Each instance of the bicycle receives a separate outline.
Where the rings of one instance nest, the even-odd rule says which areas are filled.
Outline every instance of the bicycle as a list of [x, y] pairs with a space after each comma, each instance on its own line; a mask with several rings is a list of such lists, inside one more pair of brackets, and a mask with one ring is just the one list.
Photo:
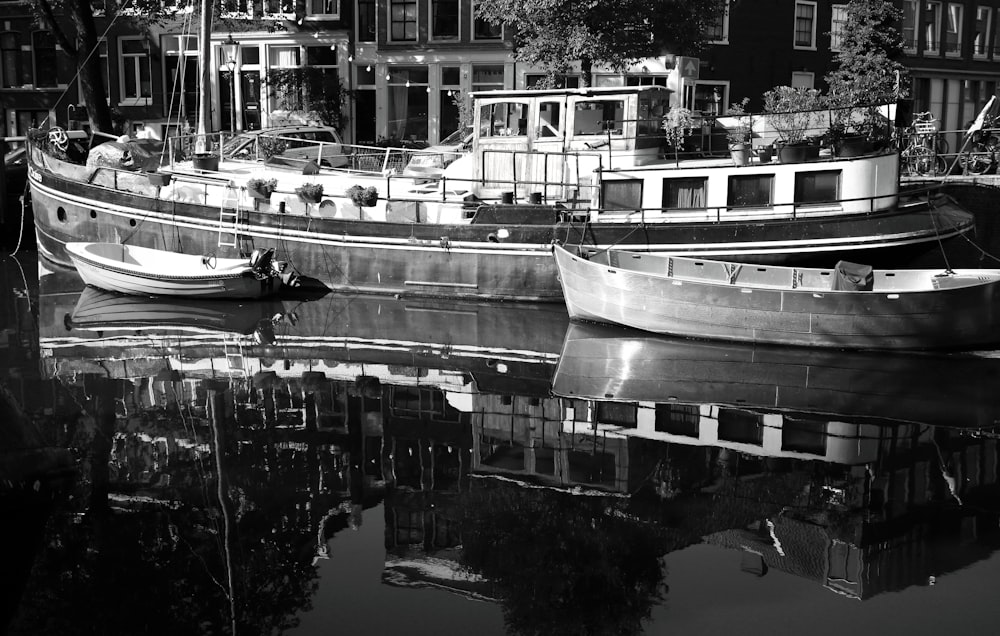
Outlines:
[[946, 173], [947, 165], [942, 155], [947, 153], [947, 142], [938, 135], [937, 121], [930, 112], [916, 113], [912, 124], [903, 131], [908, 139], [908, 145], [900, 152], [908, 175], [913, 176], [933, 176]]
[[959, 163], [962, 167], [964, 175], [981, 175], [991, 170], [997, 162], [996, 153], [1000, 146], [1000, 137], [996, 136], [999, 131], [996, 127], [999, 122], [995, 118], [984, 123], [983, 127], [973, 133], [967, 149], [959, 157]]

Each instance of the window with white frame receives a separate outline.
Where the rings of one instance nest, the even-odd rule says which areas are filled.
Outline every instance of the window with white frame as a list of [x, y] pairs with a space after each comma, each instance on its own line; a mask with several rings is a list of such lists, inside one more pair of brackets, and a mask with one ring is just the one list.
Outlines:
[[830, 47], [832, 52], [839, 52], [842, 47], [844, 34], [847, 21], [847, 4], [834, 4], [831, 9], [831, 29], [830, 33], [831, 41]]
[[903, 46], [904, 50], [911, 53], [916, 51], [917, 45], [917, 32], [918, 0], [905, 0], [903, 3], [903, 13], [901, 34], [903, 39]]
[[57, 53], [54, 35], [49, 31], [36, 31], [32, 33], [33, 83], [35, 87], [56, 87], [58, 83], [57, 68]]
[[262, 8], [265, 14], [272, 15], [294, 15], [295, 12], [296, 0], [262, 0]]
[[7, 88], [17, 87], [23, 85], [22, 70], [20, 33], [12, 31], [0, 33], [0, 71], [2, 71], [2, 87]]
[[308, 16], [321, 17], [325, 19], [339, 19], [340, 15], [340, 0], [307, 0], [307, 12]]
[[951, 56], [960, 56], [962, 47], [962, 27], [964, 15], [964, 6], [958, 3], [950, 2], [947, 7], [947, 20], [944, 38], [945, 54]]
[[989, 52], [989, 34], [991, 26], [993, 11], [992, 7], [979, 5], [976, 9], [976, 18], [973, 42], [973, 53], [975, 57], [984, 58], [988, 56]]
[[460, 10], [459, 0], [431, 0], [431, 30], [430, 39], [435, 40], [455, 40], [459, 38]]
[[794, 48], [799, 49], [816, 49], [816, 2], [801, 0], [796, 0], [795, 5], [794, 38]]
[[164, 59], [164, 108], [168, 115], [168, 119], [192, 119], [197, 111], [197, 102], [199, 94], [200, 76], [198, 69], [199, 49], [197, 36], [189, 35], [167, 35], [162, 38], [161, 43]]
[[924, 49], [924, 53], [930, 55], [935, 55], [940, 53], [941, 41], [941, 2], [935, 1], [925, 3], [922, 19], [925, 39]]
[[473, 40], [496, 40], [501, 39], [503, 30], [501, 25], [495, 25], [485, 20], [478, 17], [477, 2], [473, 2]]
[[728, 44], [729, 40], [729, 24], [730, 2], [726, 0], [724, 9], [715, 21], [706, 27], [705, 37], [711, 44]]
[[147, 105], [152, 95], [151, 75], [148, 44], [144, 37], [123, 37], [118, 40], [119, 66], [119, 87], [120, 105]]
[[393, 41], [417, 41], [417, 29], [418, 5], [415, 0], [390, 0], [389, 7], [389, 24], [390, 30], [389, 39]]
[[815, 76], [813, 72], [801, 71], [796, 72], [792, 72], [790, 85], [794, 88], [801, 88], [810, 89], [814, 88]]

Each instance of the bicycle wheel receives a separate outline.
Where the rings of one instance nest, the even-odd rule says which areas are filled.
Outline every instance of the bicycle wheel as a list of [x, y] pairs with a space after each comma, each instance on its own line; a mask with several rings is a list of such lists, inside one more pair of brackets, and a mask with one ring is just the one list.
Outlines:
[[935, 169], [934, 157], [930, 149], [922, 146], [913, 146], [907, 150], [905, 161], [906, 170], [909, 176], [927, 176], [933, 173]]
[[974, 175], [981, 175], [987, 172], [991, 167], [993, 162], [990, 154], [985, 152], [979, 152], [971, 151], [963, 154], [960, 158], [960, 164], [963, 169], [963, 174]]

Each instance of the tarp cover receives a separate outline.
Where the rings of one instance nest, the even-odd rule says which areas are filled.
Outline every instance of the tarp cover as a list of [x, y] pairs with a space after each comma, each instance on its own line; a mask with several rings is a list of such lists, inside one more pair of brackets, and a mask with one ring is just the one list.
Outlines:
[[842, 291], [871, 291], [873, 288], [873, 275], [871, 266], [853, 263], [846, 261], [839, 261], [836, 265], [832, 289]]

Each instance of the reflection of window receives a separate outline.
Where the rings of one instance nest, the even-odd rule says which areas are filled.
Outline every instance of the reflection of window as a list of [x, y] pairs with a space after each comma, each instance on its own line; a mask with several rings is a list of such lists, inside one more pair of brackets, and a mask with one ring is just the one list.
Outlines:
[[415, 41], [417, 38], [417, 2], [410, 0], [390, 0], [390, 39], [394, 41]]
[[728, 205], [735, 206], [769, 206], [772, 202], [774, 175], [740, 175], [729, 177]]
[[923, 16], [923, 20], [925, 35], [925, 43], [924, 52], [927, 54], [937, 54], [940, 50], [941, 18], [941, 2], [926, 2]]
[[574, 131], [576, 135], [604, 135], [608, 134], [621, 135], [623, 131], [624, 101], [620, 100], [603, 100], [599, 101], [579, 102], [575, 105], [574, 120]]
[[602, 401], [596, 402], [596, 422], [602, 424], [616, 425], [625, 428], [636, 428], [637, 424], [637, 406], [633, 403], [629, 403]]
[[0, 66], [2, 66], [2, 86], [6, 88], [20, 86], [22, 85], [21, 68], [21, 58], [20, 37], [17, 32], [5, 32], [0, 35]]
[[603, 208], [610, 210], [642, 210], [642, 179], [623, 179], [621, 180], [606, 180], [602, 182], [603, 202]]
[[782, 428], [782, 450], [816, 454], [825, 456], [827, 439], [827, 423], [823, 421], [813, 421], [789, 417], [785, 417]]
[[474, 3], [474, 10], [473, 27], [473, 36], [475, 40], [495, 40], [502, 38], [502, 26], [498, 25], [494, 25], [478, 17], [478, 11]]
[[718, 425], [718, 440], [749, 444], [758, 446], [762, 445], [763, 437], [762, 415], [751, 412], [730, 408], [723, 408], [719, 410]]
[[992, 17], [992, 8], [987, 6], [977, 6], [975, 29], [973, 41], [973, 52], [976, 57], [986, 57], [988, 54], [988, 40]]
[[694, 177], [692, 178], [671, 178], [663, 180], [663, 207], [669, 209], [688, 209], [705, 207], [707, 188], [707, 177]]
[[794, 48], [816, 49], [816, 3], [810, 1], [796, 0], [795, 7]]
[[512, 136], [522, 136], [527, 134], [527, 119], [528, 107], [526, 103], [512, 102], [501, 102], [482, 105], [480, 111], [481, 137]]
[[839, 199], [839, 194], [841, 171], [835, 170], [833, 171], [824, 171], [797, 173], [795, 177], [795, 203], [815, 203], [835, 201]]
[[152, 94], [148, 47], [146, 40], [142, 38], [120, 38], [119, 45], [120, 99], [122, 103], [139, 104], [147, 103]]
[[728, 44], [729, 16], [729, 0], [726, 0], [724, 9], [721, 15], [712, 23], [707, 26], [705, 32], [705, 39], [711, 43], [718, 44]]
[[698, 405], [666, 404], [656, 404], [655, 419], [655, 431], [697, 438], [699, 434], [700, 411]]
[[847, 5], [842, 4], [832, 5], [831, 24], [831, 51], [837, 52], [841, 50], [845, 27], [847, 20]]
[[918, 0], [905, 0], [903, 3], [903, 11], [902, 30], [903, 46], [906, 51], [912, 52], [916, 50], [917, 42], [917, 26]]
[[357, 4], [357, 40], [360, 42], [374, 42], [376, 39], [376, 2], [373, 0], [359, 0]]
[[431, 39], [457, 39], [459, 36], [459, 4], [458, 0], [433, 0], [431, 7], [432, 14], [431, 21], [432, 25], [431, 30]]
[[53, 34], [48, 31], [37, 31], [32, 33], [34, 83], [35, 87], [57, 87], [57, 64], [55, 42]]
[[957, 3], [949, 3], [948, 6], [946, 27], [944, 40], [945, 48], [945, 53], [951, 55], [961, 55], [962, 38], [963, 6]]

